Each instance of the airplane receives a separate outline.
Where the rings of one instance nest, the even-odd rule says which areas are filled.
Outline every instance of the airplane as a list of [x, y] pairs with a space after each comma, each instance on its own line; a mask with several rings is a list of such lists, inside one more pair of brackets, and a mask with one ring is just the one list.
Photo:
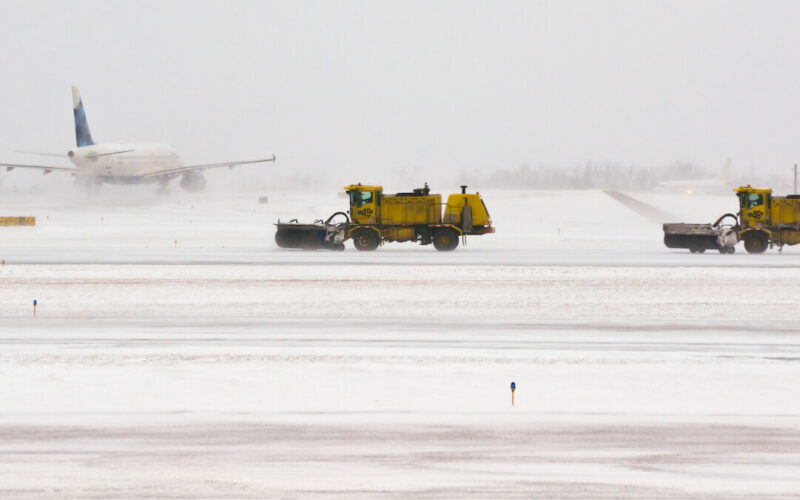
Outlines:
[[656, 193], [677, 193], [690, 195], [711, 194], [729, 194], [734, 186], [731, 181], [731, 160], [729, 157], [716, 176], [706, 179], [691, 179], [673, 180], [661, 182], [653, 188]]
[[[201, 172], [206, 169], [224, 167], [232, 168], [240, 165], [270, 162], [275, 162], [275, 155], [269, 158], [193, 165], [184, 165], [172, 147], [162, 144], [143, 144], [95, 143], [90, 132], [86, 115], [78, 88], [73, 86], [72, 94], [76, 141], [76, 147], [68, 151], [66, 156], [75, 167], [58, 167], [42, 165], [7, 163], [0, 163], [0, 168], [5, 167], [7, 172], [16, 168], [39, 169], [45, 174], [53, 172], [70, 172], [76, 179], [76, 183], [88, 187], [96, 187], [104, 183], [113, 184], [136, 184], [159, 183], [162, 191], [166, 191], [169, 180], [181, 175], [180, 186], [187, 191], [194, 192], [204, 190], [207, 181]], [[48, 156], [64, 157], [64, 155], [43, 153], [30, 153]]]

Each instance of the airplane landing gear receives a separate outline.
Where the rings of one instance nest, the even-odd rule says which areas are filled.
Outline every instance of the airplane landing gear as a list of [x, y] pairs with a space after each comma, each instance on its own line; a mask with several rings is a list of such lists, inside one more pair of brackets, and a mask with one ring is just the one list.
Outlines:
[[102, 182], [87, 176], [83, 176], [79, 177], [76, 177], [74, 181], [74, 185], [79, 188], [86, 192], [90, 197], [92, 197], [100, 193], [102, 186]]
[[170, 193], [168, 185], [168, 180], [164, 180], [166, 181], [160, 181], [159, 184], [159, 188], [156, 193], [159, 196], [166, 196]]

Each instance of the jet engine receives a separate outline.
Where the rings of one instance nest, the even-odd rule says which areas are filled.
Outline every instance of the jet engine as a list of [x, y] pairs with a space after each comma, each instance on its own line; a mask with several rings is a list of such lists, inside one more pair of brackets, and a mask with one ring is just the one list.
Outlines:
[[206, 186], [206, 179], [201, 173], [197, 172], [187, 172], [183, 173], [180, 181], [180, 187], [185, 190], [191, 192], [198, 192], [203, 190]]

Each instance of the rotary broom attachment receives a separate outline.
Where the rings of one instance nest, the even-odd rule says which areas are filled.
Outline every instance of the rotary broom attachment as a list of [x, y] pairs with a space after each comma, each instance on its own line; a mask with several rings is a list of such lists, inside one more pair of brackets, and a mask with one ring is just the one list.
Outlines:
[[[668, 223], [663, 224], [664, 242], [668, 248], [678, 248], [689, 249], [691, 253], [702, 253], [706, 250], [717, 250], [721, 253], [734, 253], [736, 244], [738, 240], [736, 229], [739, 223], [735, 214], [724, 214], [713, 224], [702, 224]], [[733, 223], [724, 224], [723, 221], [732, 217]]]
[[311, 224], [298, 223], [296, 218], [286, 223], [278, 221], [275, 238], [276, 244], [282, 248], [291, 248], [311, 250], [317, 249], [344, 250], [344, 242], [349, 224], [349, 218], [345, 212], [335, 212], [324, 222], [320, 219]]

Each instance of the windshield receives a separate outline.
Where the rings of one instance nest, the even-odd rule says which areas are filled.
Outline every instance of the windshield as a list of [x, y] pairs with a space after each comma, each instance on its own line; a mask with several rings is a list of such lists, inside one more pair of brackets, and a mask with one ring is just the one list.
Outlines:
[[370, 203], [373, 201], [373, 192], [369, 191], [354, 191], [349, 191], [350, 197], [350, 202], [351, 206], [355, 206], [357, 208]]
[[764, 204], [764, 198], [763, 194], [756, 194], [752, 193], [748, 195], [747, 202], [747, 207], [748, 209]]

